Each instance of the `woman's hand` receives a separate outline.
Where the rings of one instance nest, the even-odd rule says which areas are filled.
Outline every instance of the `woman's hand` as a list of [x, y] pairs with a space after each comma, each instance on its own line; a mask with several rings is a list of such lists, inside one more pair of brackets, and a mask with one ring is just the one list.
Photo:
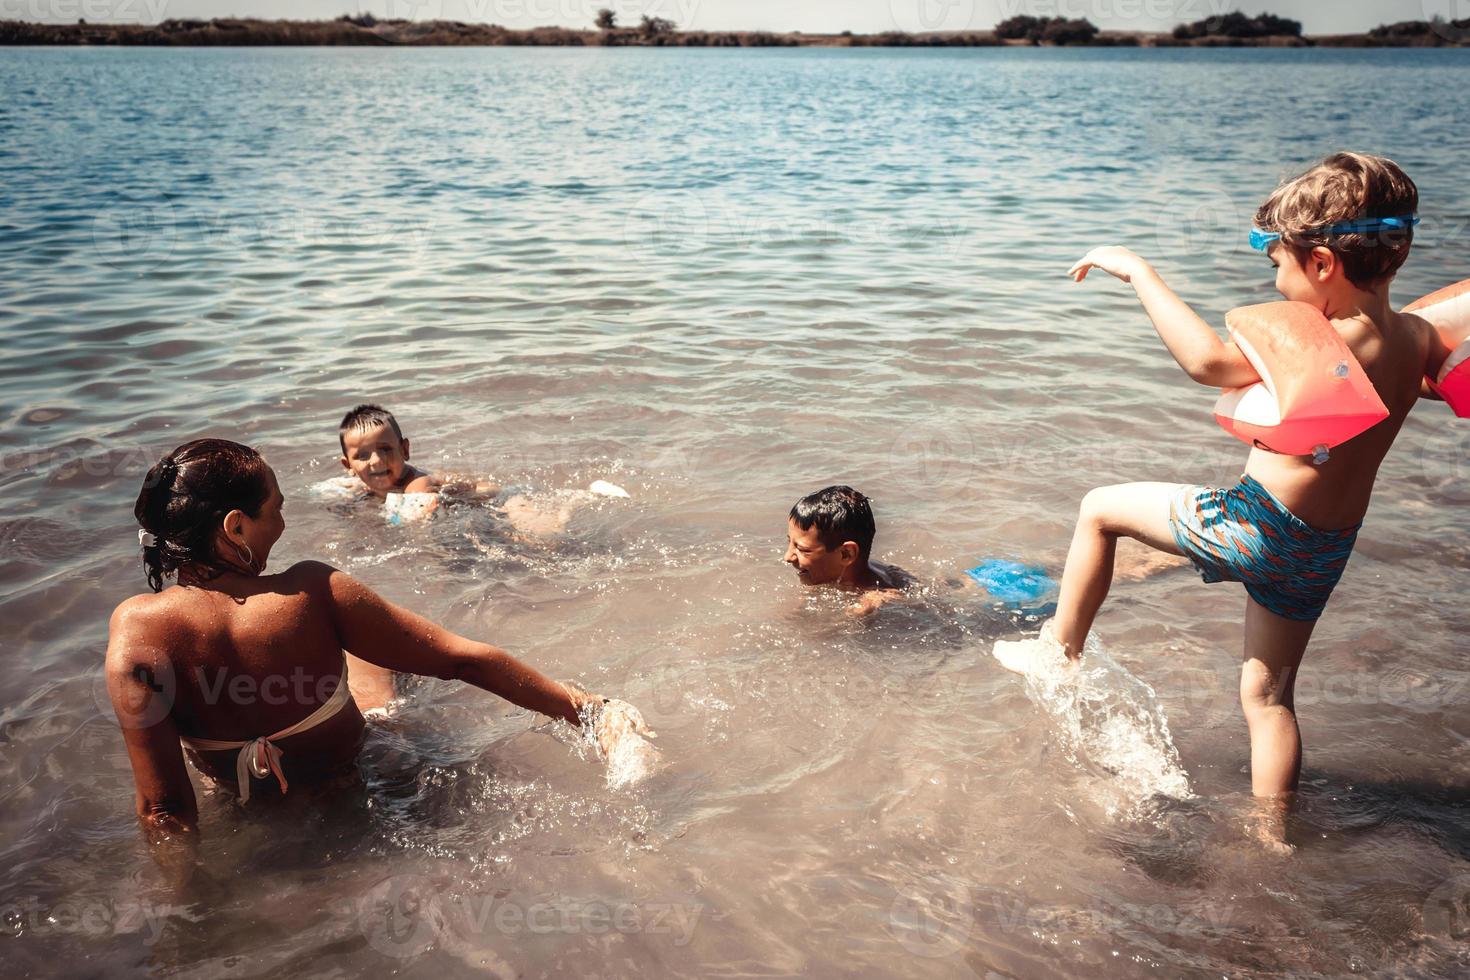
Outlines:
[[1148, 268], [1148, 264], [1134, 252], [1122, 246], [1107, 246], [1094, 249], [1088, 253], [1068, 271], [1068, 275], [1077, 283], [1082, 282], [1093, 268], [1102, 270], [1126, 283], [1131, 283], [1133, 277]]

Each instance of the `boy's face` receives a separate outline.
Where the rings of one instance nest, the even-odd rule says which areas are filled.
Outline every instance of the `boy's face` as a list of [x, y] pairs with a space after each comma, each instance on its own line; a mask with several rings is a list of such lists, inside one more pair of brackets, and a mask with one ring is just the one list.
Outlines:
[[857, 559], [858, 548], [856, 542], [845, 542], [837, 548], [829, 549], [821, 542], [816, 526], [804, 530], [794, 520], [788, 519], [788, 545], [784, 560], [795, 569], [801, 582], [806, 585], [823, 585], [838, 582], [844, 573]]
[[1332, 273], [1341, 267], [1328, 249], [1315, 249], [1303, 259], [1291, 249], [1276, 243], [1270, 250], [1269, 256], [1277, 271], [1275, 284], [1278, 291], [1286, 300], [1308, 303], [1319, 308], [1323, 305], [1324, 291], [1331, 279]]
[[402, 477], [410, 455], [410, 447], [408, 438], [400, 439], [389, 425], [380, 424], [343, 433], [345, 454], [340, 460], [343, 466], [353, 473], [368, 489], [380, 495], [396, 491], [401, 485]]

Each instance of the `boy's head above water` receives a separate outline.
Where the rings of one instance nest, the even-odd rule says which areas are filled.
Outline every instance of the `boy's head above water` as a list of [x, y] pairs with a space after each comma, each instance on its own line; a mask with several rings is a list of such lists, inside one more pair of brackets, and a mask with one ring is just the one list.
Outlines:
[[409, 465], [410, 443], [403, 435], [398, 423], [391, 413], [377, 405], [363, 403], [346, 414], [339, 427], [339, 442], [342, 452], [341, 463], [371, 491], [378, 496], [405, 491], [412, 482], [422, 474]]
[[1396, 164], [1385, 158], [1343, 151], [1279, 187], [1256, 213], [1255, 228], [1280, 237], [1268, 245], [1267, 253], [1278, 268], [1276, 287], [1285, 299], [1306, 302], [1323, 309], [1345, 293], [1356, 291], [1375, 293], [1385, 289], [1408, 258], [1413, 239], [1412, 219], [1418, 208], [1418, 187]]
[[838, 485], [826, 488], [801, 498], [791, 509], [788, 519], [788, 544], [785, 559], [797, 572], [804, 585], [837, 584], [862, 587], [873, 576], [868, 565], [875, 531], [875, 523], [870, 503], [865, 496], [850, 487]]

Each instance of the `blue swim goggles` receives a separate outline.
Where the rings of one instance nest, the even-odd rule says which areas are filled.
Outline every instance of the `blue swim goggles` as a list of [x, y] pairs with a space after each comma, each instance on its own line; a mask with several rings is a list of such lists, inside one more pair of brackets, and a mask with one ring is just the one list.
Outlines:
[[[1375, 218], [1362, 219], [1341, 223], [1309, 232], [1306, 234], [1330, 236], [1353, 234], [1361, 234], [1410, 229], [1420, 224], [1420, 220], [1415, 214], [1399, 217]], [[1280, 232], [1270, 232], [1257, 228], [1252, 228], [1249, 239], [1251, 248], [1264, 253], [1268, 251], [1270, 245], [1280, 240], [1282, 236]]]

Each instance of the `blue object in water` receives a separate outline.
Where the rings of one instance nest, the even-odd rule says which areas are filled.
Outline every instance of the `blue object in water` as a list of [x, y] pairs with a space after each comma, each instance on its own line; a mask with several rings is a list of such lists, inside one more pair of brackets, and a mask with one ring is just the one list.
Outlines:
[[1008, 604], [1032, 604], [1054, 594], [1059, 586], [1041, 567], [1001, 559], [990, 559], [964, 572], [997, 599]]

